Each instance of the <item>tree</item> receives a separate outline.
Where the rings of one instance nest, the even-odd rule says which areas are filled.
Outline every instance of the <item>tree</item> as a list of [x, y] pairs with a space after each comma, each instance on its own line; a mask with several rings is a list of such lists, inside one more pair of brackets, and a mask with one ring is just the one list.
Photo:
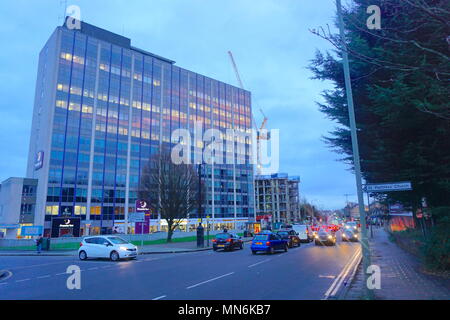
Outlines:
[[[407, 0], [403, 1], [385, 0], [353, 0], [351, 6], [344, 11], [347, 43], [342, 44], [337, 35], [318, 30], [314, 32], [349, 53], [362, 174], [367, 183], [412, 180], [414, 191], [391, 193], [387, 196], [389, 201], [402, 201], [414, 207], [419, 206], [421, 197], [426, 196], [430, 206], [450, 205], [450, 138], [450, 112], [448, 83], [450, 79], [449, 46], [448, 42], [450, 14], [448, 0]], [[342, 160], [352, 165], [352, 151], [343, 72], [340, 51], [322, 53], [318, 51], [310, 66], [315, 79], [330, 80], [334, 83], [334, 88], [323, 92], [325, 102], [318, 104], [320, 111], [339, 124], [324, 140], [336, 151], [343, 155]], [[367, 6], [377, 4], [382, 10], [382, 30], [369, 30], [366, 26]]]
[[180, 224], [182, 220], [187, 218], [199, 208], [199, 195], [201, 184], [193, 165], [185, 164], [175, 164], [171, 158], [170, 152], [164, 151], [152, 157], [143, 169], [138, 193], [140, 198], [148, 201], [151, 209], [160, 214], [161, 218], [166, 220], [168, 227], [167, 242], [171, 242], [173, 233]]

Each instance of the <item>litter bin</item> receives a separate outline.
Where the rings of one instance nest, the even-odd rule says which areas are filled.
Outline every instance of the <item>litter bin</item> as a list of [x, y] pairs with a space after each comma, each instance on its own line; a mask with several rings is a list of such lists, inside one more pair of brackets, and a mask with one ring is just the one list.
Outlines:
[[204, 247], [204, 228], [200, 223], [199, 226], [197, 228], [197, 247], [202, 248]]
[[41, 249], [44, 251], [49, 251], [50, 249], [50, 238], [43, 238], [42, 241]]

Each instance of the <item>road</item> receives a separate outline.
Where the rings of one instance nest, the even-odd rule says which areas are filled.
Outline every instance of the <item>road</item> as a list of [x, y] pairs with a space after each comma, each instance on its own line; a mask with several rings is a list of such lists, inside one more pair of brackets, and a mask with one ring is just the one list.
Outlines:
[[[287, 253], [281, 252], [273, 255], [265, 254], [252, 255], [248, 243], [244, 249], [231, 252], [217, 252], [209, 251], [186, 253], [142, 255], [137, 260], [114, 262], [98, 260], [79, 261], [77, 257], [0, 257], [0, 269], [11, 270], [11, 275], [8, 279], [0, 281], [0, 299], [127, 299], [212, 300], [220, 299], [231, 300], [238, 300], [242, 299], [255, 300], [323, 299], [327, 291], [360, 246], [359, 243], [343, 243], [338, 240], [337, 246], [315, 246], [314, 243], [304, 244], [299, 248], [291, 248]], [[78, 265], [81, 270], [81, 290], [68, 290], [66, 284], [69, 275], [66, 270], [69, 265]]]

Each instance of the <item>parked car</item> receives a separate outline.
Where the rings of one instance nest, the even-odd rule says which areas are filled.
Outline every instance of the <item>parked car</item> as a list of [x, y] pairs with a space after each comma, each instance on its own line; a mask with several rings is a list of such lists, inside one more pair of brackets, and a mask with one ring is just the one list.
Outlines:
[[293, 248], [294, 246], [299, 247], [301, 242], [297, 232], [292, 229], [282, 229], [276, 232], [282, 238], [288, 240], [288, 244], [289, 248]]
[[348, 229], [344, 229], [341, 236], [342, 241], [358, 241], [358, 232], [354, 229], [350, 228]]
[[85, 260], [89, 258], [108, 258], [113, 261], [119, 261], [117, 260], [128, 258], [134, 259], [138, 256], [138, 251], [136, 246], [119, 237], [115, 236], [94, 236], [90, 237], [85, 237], [80, 244], [80, 248], [78, 250], [78, 255], [80, 260]]
[[288, 250], [288, 240], [281, 237], [275, 233], [269, 232], [263, 232], [265, 233], [260, 233], [256, 235], [252, 241], [251, 248], [252, 253], [255, 254], [260, 251], [267, 252], [273, 254], [277, 250], [284, 250], [286, 253]]
[[293, 225], [293, 229], [296, 233], [297, 232], [299, 238], [301, 242], [308, 242], [313, 241], [314, 235], [313, 237], [313, 232], [311, 227], [307, 225]]
[[213, 250], [216, 251], [220, 249], [223, 249], [224, 251], [228, 251], [232, 250], [236, 248], [241, 249], [243, 249], [244, 245], [243, 240], [238, 236], [234, 234], [228, 233], [218, 233], [212, 241], [213, 243]]
[[321, 229], [315, 236], [315, 245], [324, 245], [322, 244], [329, 245], [335, 245], [336, 243], [336, 236], [334, 232], [329, 232], [324, 229]]

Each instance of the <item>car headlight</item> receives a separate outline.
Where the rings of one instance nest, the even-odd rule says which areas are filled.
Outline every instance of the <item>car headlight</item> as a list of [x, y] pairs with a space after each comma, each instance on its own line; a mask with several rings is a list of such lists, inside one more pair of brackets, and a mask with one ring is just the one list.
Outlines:
[[357, 238], [358, 237], [357, 234], [354, 234], [354, 237]]
[[345, 234], [342, 235], [344, 238], [348, 236]]
[[332, 239], [332, 236], [330, 235], [328, 235], [328, 239]]
[[316, 239], [319, 238], [317, 234], [314, 235], [314, 236]]
[[119, 247], [120, 250], [127, 251], [127, 248], [123, 246]]

